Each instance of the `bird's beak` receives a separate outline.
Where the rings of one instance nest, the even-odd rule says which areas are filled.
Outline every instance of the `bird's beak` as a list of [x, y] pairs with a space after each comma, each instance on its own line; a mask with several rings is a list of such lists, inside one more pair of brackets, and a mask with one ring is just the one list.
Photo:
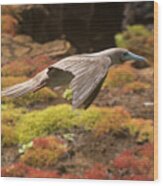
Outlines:
[[145, 58], [141, 56], [135, 54], [131, 52], [128, 52], [128, 56], [125, 56], [128, 58], [125, 60], [132, 60], [141, 62], [145, 62], [149, 61]]

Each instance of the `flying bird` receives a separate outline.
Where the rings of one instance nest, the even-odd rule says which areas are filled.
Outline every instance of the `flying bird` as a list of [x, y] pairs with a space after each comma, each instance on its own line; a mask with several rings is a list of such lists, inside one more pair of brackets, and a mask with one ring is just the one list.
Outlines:
[[99, 92], [102, 85], [104, 81], [111, 66], [117, 64], [121, 64], [129, 60], [134, 60], [142, 62], [147, 61], [144, 57], [135, 54], [131, 52], [126, 49], [120, 48], [110, 48], [112, 49], [107, 49], [99, 52], [88, 54], [72, 55], [74, 56], [67, 57], [48, 67], [42, 71], [37, 74], [31, 79], [22, 83], [9, 87], [2, 91], [2, 96], [14, 97], [15, 98], [23, 95], [29, 92], [35, 92], [42, 88], [46, 86], [54, 89], [55, 87], [62, 86], [70, 85], [72, 92], [72, 104], [73, 108], [84, 108], [84, 109], [88, 108], [93, 101], [96, 97]]

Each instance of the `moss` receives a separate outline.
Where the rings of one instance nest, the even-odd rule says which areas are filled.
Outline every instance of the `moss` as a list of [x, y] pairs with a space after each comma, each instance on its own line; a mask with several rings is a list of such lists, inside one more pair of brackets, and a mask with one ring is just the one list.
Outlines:
[[128, 120], [130, 119], [130, 115], [128, 111], [125, 108], [117, 106], [118, 107], [110, 108], [104, 108], [101, 110], [102, 114], [102, 115], [101, 119], [97, 122], [96, 123], [93, 129], [93, 131], [96, 136], [100, 136], [104, 134], [112, 131], [112, 132], [116, 133], [121, 131], [122, 129], [123, 131], [123, 127]]
[[101, 114], [102, 109], [97, 107], [91, 107], [87, 110], [81, 111], [81, 112], [78, 118], [78, 123], [86, 129], [84, 130], [92, 130], [93, 126], [94, 127], [98, 120], [99, 121], [103, 115], [102, 112]]
[[17, 77], [12, 76], [8, 76], [6, 77], [2, 77], [2, 88], [4, 88], [14, 85], [18, 83], [21, 83], [29, 79], [25, 76]]
[[138, 119], [132, 119], [125, 124], [125, 128], [129, 130], [130, 135], [133, 135], [131, 136], [136, 137], [136, 141], [141, 143], [142, 142], [146, 141], [153, 142], [153, 124], [152, 120]]
[[[145, 127], [137, 127], [140, 125], [138, 124], [135, 125], [133, 121], [134, 121], [131, 117], [129, 112], [123, 107], [118, 106], [111, 108], [105, 108], [91, 107], [87, 110], [73, 110], [70, 105], [62, 104], [64, 105], [52, 106], [40, 111], [35, 111], [28, 113], [21, 117], [16, 126], [16, 130], [20, 144], [24, 144], [28, 143], [32, 140], [37, 137], [41, 137], [46, 136], [52, 134], [57, 131], [68, 131], [74, 127], [82, 127], [86, 130], [91, 130], [97, 136], [102, 135], [108, 132], [121, 133], [127, 130], [129, 134], [137, 138], [137, 141], [143, 140], [147, 139], [147, 140], [152, 138], [152, 126], [149, 126], [148, 120], [143, 120], [141, 126]], [[133, 126], [136, 131], [138, 130], [138, 136], [137, 132], [133, 133], [132, 128]], [[136, 123], [139, 123], [139, 120], [136, 120]]]
[[154, 36], [153, 32], [149, 30], [145, 27], [142, 25], [134, 25], [132, 26], [128, 26], [127, 30], [123, 31], [123, 32], [116, 35], [115, 37], [116, 45], [119, 47], [126, 48], [138, 54], [146, 57], [149, 61], [153, 63], [154, 57], [154, 44], [153, 46], [154, 40]]
[[9, 126], [5, 125], [2, 125], [2, 146], [8, 147], [14, 145], [16, 145], [18, 141], [17, 138], [14, 128], [14, 127]]
[[141, 118], [139, 119], [132, 119], [129, 113], [125, 108], [121, 107], [115, 107], [113, 108], [102, 108], [101, 111], [101, 118], [98, 120], [96, 122], [93, 128], [93, 131], [96, 136], [101, 136], [109, 132], [112, 132], [112, 134], [126, 134], [126, 132], [128, 132], [128, 136], [129, 135], [136, 139], [135, 140], [136, 142], [141, 143], [146, 141], [153, 142], [153, 124], [152, 120], [146, 120]]
[[73, 93], [71, 89], [66, 89], [63, 94], [62, 97], [67, 100], [70, 101], [72, 100]]
[[48, 88], [44, 88], [34, 93], [29, 93], [23, 96], [16, 99], [12, 99], [12, 101], [15, 105], [20, 106], [25, 106], [27, 107], [38, 104], [45, 104], [49, 103], [55, 99], [57, 98], [57, 97], [56, 93], [51, 90]]
[[33, 142], [33, 147], [27, 150], [24, 155], [21, 156], [21, 162], [22, 162], [35, 167], [51, 166], [55, 165], [55, 164], [59, 157], [60, 157], [65, 153], [67, 152], [67, 148], [65, 144], [57, 138], [53, 136], [47, 136], [49, 137], [35, 139]]
[[70, 105], [62, 104], [64, 105], [53, 106], [49, 107], [46, 109], [39, 111], [34, 111], [30, 113], [24, 115], [19, 122], [16, 127], [18, 138], [21, 144], [27, 143], [29, 142], [36, 137], [43, 136], [47, 136], [45, 135], [51, 134], [58, 130], [66, 130], [70, 129], [75, 126], [83, 127], [87, 130], [92, 128], [95, 124], [97, 120], [99, 120], [101, 115], [99, 110], [102, 110], [95, 107], [93, 107], [85, 111], [86, 110], [73, 110], [71, 106]]
[[127, 93], [138, 93], [150, 88], [152, 86], [148, 83], [144, 83], [139, 81], [135, 81], [130, 83], [129, 83], [123, 86], [125, 87], [122, 88], [122, 92]]
[[109, 73], [105, 81], [103, 86], [106, 88], [112, 88], [121, 87], [125, 85], [127, 83], [133, 82], [136, 78], [137, 76], [135, 70], [128, 64], [122, 64], [124, 65], [120, 65], [112, 68]]
[[65, 105], [60, 105], [58, 106], [53, 106], [41, 111], [34, 111], [25, 115], [24, 116], [17, 125], [17, 130], [18, 136], [20, 143], [26, 143], [32, 140], [33, 138], [46, 135], [52, 133], [57, 130], [60, 129], [64, 129], [72, 127], [75, 124], [74, 119], [75, 115], [76, 117], [76, 111], [73, 112], [71, 106]]
[[16, 125], [16, 124], [22, 115], [26, 113], [27, 111], [26, 109], [22, 108], [16, 108], [12, 105], [5, 104], [3, 105], [2, 106], [2, 110], [1, 115], [2, 113], [2, 119], [1, 121], [3, 125], [11, 125], [9, 126], [13, 125], [12, 126]]

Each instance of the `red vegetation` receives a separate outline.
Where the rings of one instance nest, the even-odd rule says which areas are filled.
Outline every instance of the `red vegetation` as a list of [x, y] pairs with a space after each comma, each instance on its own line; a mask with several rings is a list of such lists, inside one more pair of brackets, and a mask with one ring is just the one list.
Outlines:
[[5, 76], [24, 76], [31, 77], [33, 76], [47, 67], [57, 61], [51, 60], [48, 56], [44, 55], [41, 55], [43, 56], [38, 56], [32, 59], [28, 58], [29, 59], [20, 60], [22, 61], [17, 60], [3, 66], [2, 71], [2, 75]]
[[[142, 146], [137, 146], [132, 149], [127, 150], [121, 153], [107, 165], [99, 164], [101, 163], [96, 163], [90, 168], [85, 170], [83, 174], [81, 175], [73, 174], [69, 173], [63, 174], [59, 172], [56, 170], [50, 171], [37, 169], [27, 165], [23, 163], [17, 163], [6, 167], [2, 169], [2, 176], [7, 177], [31, 177], [36, 178], [34, 177], [41, 178], [55, 178], [76, 179], [106, 179], [127, 180], [153, 180], [153, 145], [148, 143]], [[44, 143], [40, 139], [39, 144], [40, 142], [46, 146], [46, 142]], [[35, 142], [36, 147], [38, 142]]]
[[141, 146], [128, 150], [125, 151], [118, 155], [113, 161], [114, 175], [114, 179], [122, 179], [135, 180], [133, 179], [140, 180], [153, 180], [153, 145], [151, 144], [146, 144], [142, 146]]
[[43, 137], [37, 138], [33, 140], [33, 147], [36, 148], [40, 148], [45, 149], [47, 148], [53, 150], [57, 148], [59, 147], [57, 146], [64, 145], [64, 141], [63, 141], [60, 139], [53, 136], [49, 136], [47, 137]]
[[10, 15], [9, 15], [5, 14], [7, 15], [2, 15], [2, 33], [10, 34], [11, 36], [15, 36], [17, 31], [18, 26], [18, 22], [15, 18]]
[[14, 164], [13, 164], [9, 166], [2, 169], [2, 176], [7, 177], [23, 177], [40, 178], [59, 178], [59, 176], [58, 172], [54, 171], [48, 171], [37, 169], [34, 168], [26, 165], [22, 163], [16, 163]]
[[98, 163], [96, 164], [90, 169], [86, 170], [83, 176], [83, 178], [88, 179], [109, 179], [108, 176], [107, 167], [106, 167], [103, 165]]
[[56, 164], [57, 160], [67, 152], [67, 148], [65, 144], [60, 140], [57, 138], [53, 136], [47, 136], [49, 137], [35, 139], [33, 143], [33, 147], [27, 150], [21, 157], [21, 162], [25, 163], [25, 164], [39, 168], [44, 167], [52, 166]]
[[2, 168], [1, 175], [4, 177], [28, 177], [29, 167], [26, 165], [22, 163], [17, 163], [10, 165], [4, 168]]

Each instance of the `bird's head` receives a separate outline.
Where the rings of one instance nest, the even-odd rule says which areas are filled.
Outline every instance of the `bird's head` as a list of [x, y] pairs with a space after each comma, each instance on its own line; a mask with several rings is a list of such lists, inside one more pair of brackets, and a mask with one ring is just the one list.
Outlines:
[[133, 53], [126, 49], [122, 48], [113, 48], [109, 50], [108, 49], [108, 54], [107, 54], [112, 60], [113, 64], [121, 64], [127, 61], [134, 60], [132, 61], [147, 62], [147, 59], [143, 57]]

